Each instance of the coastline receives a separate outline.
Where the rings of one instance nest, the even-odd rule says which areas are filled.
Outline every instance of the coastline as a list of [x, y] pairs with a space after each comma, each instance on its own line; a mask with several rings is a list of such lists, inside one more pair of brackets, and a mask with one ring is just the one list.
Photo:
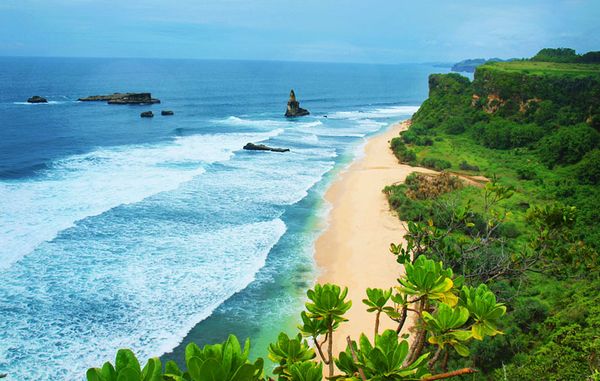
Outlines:
[[[334, 354], [346, 349], [346, 336], [358, 341], [360, 333], [365, 333], [371, 340], [373, 336], [375, 315], [367, 312], [362, 300], [366, 297], [366, 288], [389, 288], [395, 286], [402, 268], [388, 250], [390, 243], [401, 243], [406, 230], [401, 220], [390, 209], [386, 198], [382, 191], [385, 186], [404, 181], [409, 174], [416, 171], [435, 172], [424, 169], [400, 164], [389, 148], [389, 141], [410, 126], [410, 119], [391, 125], [381, 133], [369, 138], [364, 147], [364, 154], [358, 156], [345, 171], [341, 172], [326, 192], [324, 197], [331, 206], [327, 219], [328, 225], [317, 239], [315, 245], [315, 259], [320, 273], [317, 279], [317, 283], [334, 283], [349, 289], [348, 296], [353, 305], [346, 315], [349, 321], [341, 324], [334, 338]], [[396, 329], [395, 323], [388, 319], [382, 317], [379, 332], [389, 328]]]

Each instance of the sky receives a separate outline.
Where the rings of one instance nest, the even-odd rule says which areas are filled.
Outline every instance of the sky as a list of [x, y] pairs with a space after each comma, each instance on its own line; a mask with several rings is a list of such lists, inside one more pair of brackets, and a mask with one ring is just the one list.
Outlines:
[[454, 62], [467, 58], [519, 58], [532, 56], [543, 47], [570, 47], [582, 52], [600, 49], [600, 0], [424, 0], [416, 1], [394, 0], [303, 0], [299, 1], [273, 0], [0, 0], [0, 56], [131, 57], [273, 60], [300, 61], [374, 63], [431, 62]]

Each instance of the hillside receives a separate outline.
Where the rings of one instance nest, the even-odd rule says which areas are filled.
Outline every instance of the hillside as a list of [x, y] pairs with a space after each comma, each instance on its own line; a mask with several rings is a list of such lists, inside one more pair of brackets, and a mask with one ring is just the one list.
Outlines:
[[597, 206], [600, 195], [600, 67], [596, 64], [516, 61], [484, 64], [476, 69], [473, 82], [458, 74], [432, 75], [429, 80], [430, 96], [413, 117], [411, 129], [392, 141], [392, 147], [400, 161], [470, 176], [484, 176], [490, 180], [484, 187], [460, 186], [449, 180], [428, 180], [416, 175], [403, 184], [385, 188], [391, 205], [402, 219], [412, 221], [429, 233], [430, 250], [469, 282], [484, 281], [509, 305], [508, 319], [503, 328], [505, 335], [495, 341], [485, 340], [472, 347], [469, 360], [451, 354], [450, 364], [473, 366], [483, 370], [478, 380], [538, 380], [541, 373], [549, 380], [587, 380], [600, 366], [599, 272], [600, 216]]

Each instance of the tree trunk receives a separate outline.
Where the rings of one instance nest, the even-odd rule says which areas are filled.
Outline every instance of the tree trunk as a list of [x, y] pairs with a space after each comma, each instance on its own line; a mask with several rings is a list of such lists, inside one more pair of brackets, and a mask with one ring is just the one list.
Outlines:
[[328, 348], [328, 354], [329, 378], [333, 377], [334, 373], [333, 349], [333, 321], [332, 321], [329, 326], [329, 335]]
[[430, 360], [428, 364], [430, 371], [432, 371], [435, 364], [438, 360], [442, 351], [442, 349], [443, 348], [439, 347], [438, 348], [431, 360]]
[[407, 318], [408, 310], [407, 311], [408, 306], [406, 305], [404, 305], [402, 309], [401, 316], [398, 323], [399, 323], [397, 328], [396, 331], [399, 334], [401, 331], [404, 325]]
[[426, 330], [423, 323], [421, 316], [422, 311], [426, 308], [427, 303], [426, 298], [422, 298], [418, 306], [417, 312], [418, 316], [418, 320], [416, 325], [418, 329], [413, 344], [410, 349], [409, 354], [405, 361], [405, 365], [410, 365], [418, 358], [422, 351], [424, 346], [424, 341], [426, 334]]
[[375, 345], [376, 336], [377, 338], [380, 322], [380, 317], [381, 311], [377, 311], [376, 315], [374, 333], [374, 343]]

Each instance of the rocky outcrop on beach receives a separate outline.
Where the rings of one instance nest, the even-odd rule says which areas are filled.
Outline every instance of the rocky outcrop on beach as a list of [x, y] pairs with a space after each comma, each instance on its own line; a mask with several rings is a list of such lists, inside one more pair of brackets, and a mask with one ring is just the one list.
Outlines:
[[294, 117], [305, 116], [310, 114], [309, 111], [300, 107], [295, 95], [293, 88], [290, 92], [290, 97], [287, 104], [287, 109], [285, 115], [287, 117]]
[[109, 104], [153, 104], [160, 103], [159, 99], [152, 98], [151, 93], [116, 93], [109, 95], [95, 95], [83, 98], [79, 98], [78, 100], [84, 102], [101, 101], [105, 101]]
[[47, 99], [43, 97], [35, 95], [35, 96], [30, 97], [27, 101], [29, 103], [48, 103]]
[[267, 146], [263, 144], [260, 144], [248, 143], [242, 148], [245, 150], [263, 151], [282, 152], [289, 152], [290, 150], [286, 148], [275, 148]]
[[152, 118], [154, 116], [152, 111], [145, 111], [140, 114], [140, 117], [145, 118]]
[[170, 116], [174, 115], [174, 112], [170, 110], [162, 110], [161, 113], [162, 116]]

